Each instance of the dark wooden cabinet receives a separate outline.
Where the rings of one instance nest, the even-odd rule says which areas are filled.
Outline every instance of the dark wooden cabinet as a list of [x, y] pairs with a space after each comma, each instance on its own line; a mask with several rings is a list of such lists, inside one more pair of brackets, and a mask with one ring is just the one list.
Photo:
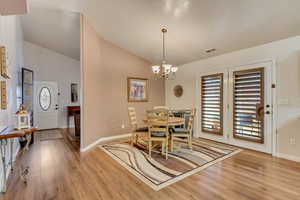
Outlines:
[[74, 117], [75, 131], [75, 137], [80, 137], [80, 106], [69, 106], [67, 107], [68, 111], [68, 129], [69, 127], [69, 121], [70, 117]]

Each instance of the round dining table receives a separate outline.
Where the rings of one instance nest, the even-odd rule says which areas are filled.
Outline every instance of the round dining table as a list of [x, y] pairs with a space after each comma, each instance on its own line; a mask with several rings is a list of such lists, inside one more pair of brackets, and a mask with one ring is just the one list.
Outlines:
[[[169, 117], [168, 120], [168, 124], [170, 127], [183, 125], [185, 124], [185, 120], [184, 118], [176, 117]], [[143, 122], [146, 124], [148, 124], [148, 119], [144, 119]]]

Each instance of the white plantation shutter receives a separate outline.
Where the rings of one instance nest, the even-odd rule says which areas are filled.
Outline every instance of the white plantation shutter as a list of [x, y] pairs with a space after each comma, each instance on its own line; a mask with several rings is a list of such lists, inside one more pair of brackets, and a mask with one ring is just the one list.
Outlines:
[[202, 132], [223, 135], [223, 73], [219, 73], [221, 74], [215, 74], [201, 77], [201, 122]]
[[233, 134], [235, 138], [258, 142], [263, 143], [264, 112], [264, 68], [258, 68], [256, 69], [237, 71], [233, 73]]

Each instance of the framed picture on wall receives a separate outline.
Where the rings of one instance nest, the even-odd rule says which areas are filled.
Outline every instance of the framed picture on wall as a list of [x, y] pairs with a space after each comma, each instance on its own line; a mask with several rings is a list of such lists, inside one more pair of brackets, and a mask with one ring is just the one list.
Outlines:
[[140, 78], [128, 77], [127, 80], [127, 88], [128, 98], [128, 102], [147, 102], [148, 100], [148, 79]]
[[73, 103], [77, 103], [78, 101], [78, 84], [76, 83], [71, 83], [71, 102]]

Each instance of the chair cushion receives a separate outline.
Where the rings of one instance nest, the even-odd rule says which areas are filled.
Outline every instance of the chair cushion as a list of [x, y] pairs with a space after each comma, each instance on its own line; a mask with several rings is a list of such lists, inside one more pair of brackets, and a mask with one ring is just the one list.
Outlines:
[[148, 132], [148, 127], [141, 127], [139, 128], [138, 129], [137, 127], [136, 132]]
[[165, 132], [151, 132], [151, 136], [158, 137], [165, 137]]
[[171, 132], [176, 133], [184, 133], [189, 134], [190, 133], [189, 130], [182, 128], [175, 128], [171, 130], [173, 131]]

